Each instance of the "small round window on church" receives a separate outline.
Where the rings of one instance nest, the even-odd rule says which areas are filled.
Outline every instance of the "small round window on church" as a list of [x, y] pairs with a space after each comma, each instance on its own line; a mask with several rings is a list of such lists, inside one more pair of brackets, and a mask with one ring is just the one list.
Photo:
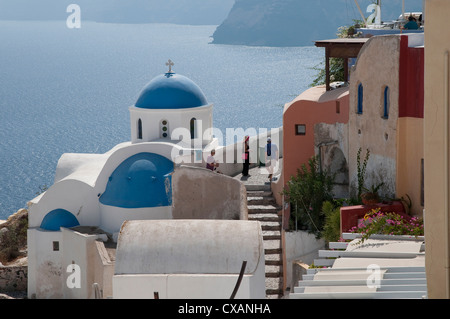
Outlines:
[[161, 137], [166, 138], [168, 137], [168, 120], [161, 120], [160, 125], [160, 129], [161, 131], [160, 130]]

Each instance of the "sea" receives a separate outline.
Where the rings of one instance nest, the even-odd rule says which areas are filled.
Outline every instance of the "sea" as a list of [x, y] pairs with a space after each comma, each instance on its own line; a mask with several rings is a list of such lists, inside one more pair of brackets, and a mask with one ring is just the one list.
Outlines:
[[63, 153], [104, 153], [119, 143], [130, 140], [129, 106], [135, 103], [141, 90], [152, 78], [167, 71], [166, 62], [170, 59], [174, 62], [173, 71], [188, 77], [200, 86], [209, 102], [214, 104], [213, 113], [214, 127], [225, 133], [227, 128], [254, 128], [258, 131], [282, 126], [283, 106], [307, 89], [318, 73], [314, 68], [324, 62], [324, 50], [313, 45], [301, 47], [260, 47], [212, 44], [212, 37], [217, 25], [197, 26], [169, 24], [118, 24], [81, 21], [81, 28], [69, 28], [65, 21], [0, 21], [0, 220], [27, 206], [27, 202], [52, 185], [57, 162]]

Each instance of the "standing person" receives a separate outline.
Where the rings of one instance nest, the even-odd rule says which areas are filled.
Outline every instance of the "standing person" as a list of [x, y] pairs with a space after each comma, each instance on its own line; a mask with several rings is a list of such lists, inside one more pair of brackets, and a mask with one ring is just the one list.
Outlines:
[[265, 165], [267, 170], [269, 174], [268, 179], [269, 177], [269, 181], [272, 181], [273, 171], [276, 166], [278, 158], [278, 148], [276, 144], [272, 144], [271, 142], [271, 138], [270, 137], [267, 139], [267, 143], [265, 149]]
[[250, 151], [249, 144], [249, 137], [247, 134], [244, 139], [243, 151], [242, 158], [244, 160], [243, 167], [242, 175], [244, 176], [248, 176], [249, 174], [249, 149]]

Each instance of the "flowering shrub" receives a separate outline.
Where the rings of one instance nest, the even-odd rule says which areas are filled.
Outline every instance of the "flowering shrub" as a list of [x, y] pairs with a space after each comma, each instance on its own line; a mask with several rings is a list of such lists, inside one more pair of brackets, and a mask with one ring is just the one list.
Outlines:
[[400, 235], [423, 236], [424, 234], [423, 218], [413, 217], [409, 220], [407, 220], [400, 215], [392, 212], [386, 213], [380, 212], [380, 208], [376, 208], [367, 213], [364, 218], [360, 223], [349, 230], [351, 232], [362, 234], [361, 241], [362, 242], [373, 234]]

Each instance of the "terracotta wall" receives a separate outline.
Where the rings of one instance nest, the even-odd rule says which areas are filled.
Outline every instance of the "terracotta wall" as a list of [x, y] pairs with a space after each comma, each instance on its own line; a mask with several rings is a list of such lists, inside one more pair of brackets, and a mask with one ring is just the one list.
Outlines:
[[[348, 123], [348, 88], [341, 88], [326, 92], [324, 85], [306, 90], [293, 101], [285, 105], [283, 116], [283, 144], [284, 148], [283, 159], [283, 172], [285, 184], [289, 181], [290, 177], [296, 175], [297, 170], [303, 164], [307, 164], [309, 159], [315, 155], [314, 128], [315, 124], [324, 123], [333, 124], [337, 122], [344, 123]], [[296, 135], [295, 128], [296, 124], [304, 124], [306, 127], [306, 135]]]
[[[285, 105], [283, 115], [283, 179], [285, 188], [291, 177], [297, 175], [297, 169], [301, 168], [302, 164], [308, 164], [308, 160], [316, 154], [315, 135], [315, 128], [319, 123], [331, 124], [348, 122], [349, 102], [347, 87], [326, 91], [324, 86], [319, 86], [308, 89], [291, 102]], [[296, 125], [305, 125], [305, 135], [300, 135], [296, 134]], [[290, 208], [287, 204], [283, 208], [284, 219], [288, 220]], [[286, 221], [284, 228], [289, 227]]]

